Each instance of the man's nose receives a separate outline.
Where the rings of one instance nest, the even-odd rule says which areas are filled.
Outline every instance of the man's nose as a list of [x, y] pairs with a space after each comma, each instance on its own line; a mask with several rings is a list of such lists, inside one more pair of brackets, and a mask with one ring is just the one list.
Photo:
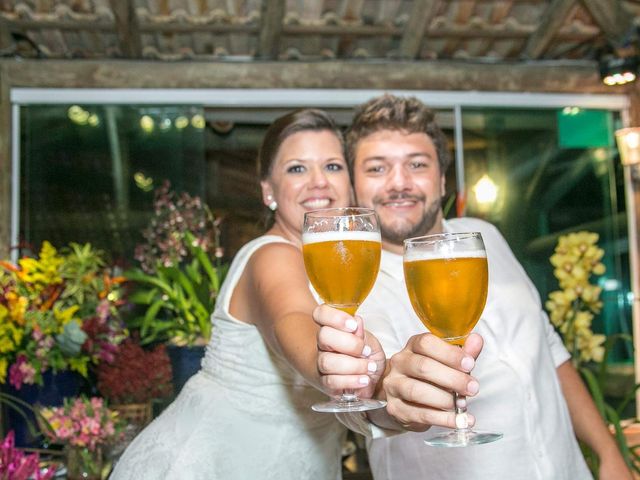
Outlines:
[[410, 189], [412, 184], [411, 174], [407, 170], [404, 166], [400, 165], [396, 165], [389, 171], [389, 175], [387, 180], [387, 184], [389, 188], [393, 190], [397, 190], [401, 191]]

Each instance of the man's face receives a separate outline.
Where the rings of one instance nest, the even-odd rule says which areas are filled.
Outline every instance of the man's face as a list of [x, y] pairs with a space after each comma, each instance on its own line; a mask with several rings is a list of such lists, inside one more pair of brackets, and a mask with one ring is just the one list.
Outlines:
[[436, 149], [430, 137], [423, 133], [409, 133], [392, 130], [381, 130], [361, 139], [356, 146], [354, 163], [355, 193], [359, 206], [374, 208], [379, 217], [383, 241], [387, 247], [401, 254], [403, 239], [442, 231], [442, 222], [441, 199], [444, 193], [445, 181], [439, 166]]

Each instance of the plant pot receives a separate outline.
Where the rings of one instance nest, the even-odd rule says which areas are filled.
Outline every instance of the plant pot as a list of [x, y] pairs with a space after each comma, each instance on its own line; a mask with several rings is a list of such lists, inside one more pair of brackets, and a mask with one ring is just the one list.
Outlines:
[[[7, 383], [3, 388], [3, 392], [13, 396], [33, 406], [61, 406], [65, 398], [77, 396], [83, 381], [81, 376], [75, 372], [67, 371], [59, 372], [55, 374], [47, 370], [43, 375], [43, 385], [23, 385], [18, 391]], [[40, 448], [44, 439], [39, 430], [33, 411], [23, 409], [24, 416], [9, 406], [3, 404], [4, 431], [14, 430], [15, 434], [15, 443], [18, 448]]]
[[172, 368], [174, 392], [177, 396], [190, 377], [199, 371], [206, 346], [178, 346], [169, 344], [167, 347], [167, 352], [169, 356]]
[[85, 447], [67, 446], [65, 452], [66, 454], [67, 480], [101, 480], [104, 463], [102, 448], [98, 447], [93, 451]]

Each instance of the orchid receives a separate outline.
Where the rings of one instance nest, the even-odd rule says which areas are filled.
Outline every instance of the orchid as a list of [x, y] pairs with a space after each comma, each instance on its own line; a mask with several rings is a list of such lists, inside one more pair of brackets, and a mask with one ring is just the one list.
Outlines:
[[27, 454], [15, 448], [15, 439], [14, 432], [10, 431], [0, 445], [0, 480], [48, 480], [52, 478], [56, 472], [56, 468], [52, 466], [42, 472], [39, 467], [39, 453]]
[[589, 282], [591, 275], [602, 275], [606, 270], [601, 260], [605, 252], [597, 246], [598, 234], [582, 231], [560, 237], [555, 251], [549, 260], [554, 267], [554, 275], [558, 279], [561, 290], [551, 292], [545, 305], [550, 314], [550, 319], [560, 332], [576, 366], [583, 362], [602, 362], [605, 352], [604, 343], [606, 339], [604, 335], [594, 333], [591, 328], [593, 318], [602, 309], [602, 303], [599, 299], [602, 289]]

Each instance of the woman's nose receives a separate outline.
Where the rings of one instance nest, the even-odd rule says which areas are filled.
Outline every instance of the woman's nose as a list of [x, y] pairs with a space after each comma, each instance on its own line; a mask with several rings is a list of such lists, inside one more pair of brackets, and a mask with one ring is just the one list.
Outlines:
[[328, 182], [327, 178], [326, 173], [322, 168], [316, 168], [311, 170], [311, 177], [310, 186], [315, 188], [322, 187], [326, 186]]

